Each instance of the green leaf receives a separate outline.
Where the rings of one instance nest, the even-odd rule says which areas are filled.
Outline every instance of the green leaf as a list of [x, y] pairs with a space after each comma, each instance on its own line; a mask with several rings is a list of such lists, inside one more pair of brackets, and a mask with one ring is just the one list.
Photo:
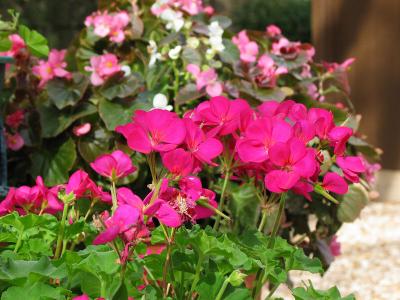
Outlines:
[[0, 32], [0, 52], [5, 52], [11, 49], [12, 44], [8, 37], [10, 35], [6, 32]]
[[342, 297], [340, 293], [336, 287], [333, 287], [329, 289], [324, 291], [322, 290], [315, 290], [310, 281], [310, 285], [305, 287], [298, 287], [294, 289], [293, 289], [292, 293], [295, 299], [296, 300], [355, 300], [355, 296], [351, 295], [345, 297]]
[[185, 64], [192, 64], [201, 65], [202, 61], [202, 57], [198, 50], [194, 49], [190, 47], [184, 47], [181, 56]]
[[19, 33], [21, 37], [25, 42], [28, 48], [33, 55], [40, 57], [45, 57], [47, 56], [49, 52], [49, 48], [47, 42], [47, 41], [44, 36], [43, 36], [35, 30], [31, 30], [27, 27], [23, 25], [20, 25], [18, 29]]
[[232, 41], [228, 39], [223, 39], [223, 43], [225, 47], [224, 52], [223, 50], [220, 54], [219, 52], [219, 56], [224, 63], [227, 63], [233, 65], [239, 61], [240, 57], [240, 53], [236, 45], [232, 43]]
[[99, 112], [100, 116], [104, 122], [108, 130], [113, 131], [118, 125], [122, 125], [128, 123], [131, 119], [135, 111], [139, 109], [147, 110], [151, 108], [150, 102], [141, 100], [138, 98], [135, 100], [126, 100], [120, 99], [112, 101], [102, 98], [99, 102]]
[[232, 20], [228, 17], [221, 15], [215, 15], [210, 19], [210, 23], [215, 21], [218, 22], [219, 26], [220, 26], [224, 29], [226, 29], [231, 26], [232, 22]]
[[14, 300], [18, 299], [31, 300], [43, 300], [56, 299], [58, 300], [65, 299], [66, 295], [66, 291], [61, 288], [55, 288], [51, 286], [41, 282], [33, 282], [35, 283], [30, 283], [25, 286], [13, 286], [9, 288], [4, 292], [2, 293], [1, 300]]
[[42, 136], [45, 138], [54, 137], [58, 135], [68, 128], [72, 123], [81, 118], [95, 113], [97, 111], [95, 106], [89, 103], [85, 103], [76, 107], [71, 109], [59, 110], [53, 105], [49, 103], [42, 103], [37, 106], [40, 115], [40, 119], [42, 131]]
[[197, 90], [196, 85], [190, 83], [183, 87], [178, 91], [178, 93], [175, 98], [175, 103], [179, 105], [179, 104], [183, 104], [200, 98], [205, 95], [205, 92], [201, 92]]
[[231, 201], [229, 202], [230, 210], [232, 215], [232, 219], [235, 220], [235, 228], [240, 229], [252, 229], [256, 228], [257, 223], [258, 219], [259, 209], [260, 204], [258, 199], [256, 195], [256, 190], [253, 183], [251, 182], [240, 185], [234, 185], [231, 191]]
[[140, 88], [143, 87], [143, 81], [141, 77], [136, 74], [132, 75], [127, 78], [120, 78], [118, 74], [110, 78], [100, 89], [100, 94], [109, 100], [113, 100], [115, 98], [123, 98], [137, 94]]
[[369, 199], [368, 194], [364, 187], [360, 184], [353, 184], [349, 186], [349, 192], [343, 196], [343, 200], [340, 202], [337, 213], [337, 216], [340, 222], [352, 222], [359, 217], [362, 210], [367, 204]]
[[69, 139], [61, 145], [55, 148], [51, 149], [43, 149], [39, 152], [33, 153], [32, 158], [32, 165], [31, 172], [34, 177], [41, 175], [44, 178], [45, 184], [51, 186], [64, 183], [68, 180], [69, 171], [71, 170], [74, 164], [76, 159], [76, 155], [75, 144], [72, 139]]
[[72, 106], [76, 104], [83, 96], [87, 88], [89, 82], [86, 76], [79, 73], [74, 73], [72, 80], [67, 80], [59, 78], [54, 79], [47, 83], [46, 88], [50, 99], [59, 110], [60, 110], [68, 106]]

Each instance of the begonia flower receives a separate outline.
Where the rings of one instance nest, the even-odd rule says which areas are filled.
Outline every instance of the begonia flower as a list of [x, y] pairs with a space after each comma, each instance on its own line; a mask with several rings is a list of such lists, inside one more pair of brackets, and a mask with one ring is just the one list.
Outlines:
[[90, 77], [91, 83], [95, 86], [101, 85], [110, 77], [121, 70], [121, 66], [118, 63], [118, 58], [113, 54], [103, 54], [105, 55], [91, 57], [90, 62], [91, 66], [86, 66], [84, 70], [92, 72]]
[[197, 90], [201, 90], [205, 87], [207, 94], [211, 97], [213, 97], [221, 95], [223, 90], [223, 86], [218, 80], [218, 76], [214, 69], [210, 68], [204, 71], [200, 70], [199, 66], [190, 63], [187, 67], [187, 71], [193, 75], [196, 80], [196, 84]]
[[19, 150], [24, 146], [25, 142], [23, 138], [19, 133], [11, 134], [6, 132], [5, 135], [6, 140], [6, 144], [8, 148], [14, 151], [18, 151]]
[[250, 40], [245, 30], [241, 30], [237, 35], [232, 38], [232, 41], [239, 49], [240, 54], [240, 58], [243, 62], [247, 63], [251, 63], [256, 61], [258, 53], [258, 46], [256, 42]]

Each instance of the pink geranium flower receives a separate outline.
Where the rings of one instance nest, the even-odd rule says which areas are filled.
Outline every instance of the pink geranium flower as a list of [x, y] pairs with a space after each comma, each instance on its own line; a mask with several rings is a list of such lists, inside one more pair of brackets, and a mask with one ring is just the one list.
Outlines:
[[286, 192], [298, 183], [302, 178], [307, 179], [314, 174], [316, 167], [315, 153], [313, 149], [307, 149], [303, 142], [295, 138], [294, 138], [286, 143], [279, 142], [272, 146], [269, 152], [270, 161], [272, 162], [277, 169], [268, 172], [265, 178], [265, 184], [268, 190], [277, 193]]
[[190, 119], [187, 118], [183, 120], [185, 125], [186, 130], [185, 145], [188, 150], [192, 155], [194, 160], [194, 167], [200, 169], [200, 164], [205, 163], [216, 166], [216, 164], [212, 162], [213, 159], [221, 154], [223, 150], [222, 143], [218, 139], [206, 136], [202, 129]]
[[186, 176], [192, 173], [194, 161], [190, 153], [181, 148], [178, 148], [162, 154], [162, 161], [167, 170], [176, 177]]
[[101, 85], [110, 77], [121, 70], [121, 66], [118, 63], [118, 58], [113, 54], [103, 54], [105, 55], [91, 57], [90, 62], [91, 66], [86, 66], [84, 70], [92, 72], [90, 79], [92, 84], [95, 86]]
[[119, 179], [127, 176], [134, 172], [137, 168], [132, 165], [132, 161], [130, 157], [126, 154], [120, 150], [117, 150], [113, 152], [114, 153], [101, 155], [97, 157], [95, 161], [90, 164], [93, 169], [99, 174], [110, 179], [111, 181], [115, 181]]
[[232, 37], [232, 41], [239, 49], [240, 54], [240, 58], [243, 62], [247, 63], [251, 63], [256, 61], [258, 53], [258, 46], [256, 42], [252, 41], [249, 39], [245, 30], [242, 31], [237, 34], [239, 35]]
[[213, 97], [221, 95], [223, 90], [223, 85], [219, 82], [218, 81], [218, 76], [215, 70], [211, 68], [207, 69], [208, 70], [202, 71], [200, 70], [199, 66], [198, 66], [194, 64], [189, 64], [186, 69], [190, 73], [196, 78], [196, 86], [198, 91], [202, 90], [205, 86], [207, 94], [211, 97]]
[[66, 183], [65, 190], [66, 194], [73, 193], [74, 193], [76, 198], [80, 198], [83, 197], [89, 188], [91, 181], [88, 174], [85, 171], [81, 170], [76, 170], [70, 177], [67, 184]]
[[351, 128], [343, 126], [336, 126], [330, 130], [328, 134], [328, 140], [330, 143], [334, 148], [334, 154], [338, 156], [342, 156], [344, 153], [346, 149], [346, 144], [349, 139], [353, 134], [353, 130]]
[[83, 294], [79, 296], [75, 296], [72, 300], [90, 300], [90, 298], [85, 294]]
[[110, 242], [116, 238], [119, 234], [123, 234], [135, 226], [140, 216], [140, 211], [134, 207], [127, 205], [119, 205], [116, 210], [114, 214], [110, 217], [106, 216], [104, 222], [106, 229], [102, 232], [94, 239], [93, 244], [95, 245], [104, 244]]
[[365, 167], [360, 157], [356, 156], [348, 156], [346, 157], [337, 157], [336, 162], [337, 164], [342, 170], [346, 179], [352, 182], [359, 182], [359, 175], [357, 174], [365, 172]]
[[250, 123], [247, 128], [242, 138], [238, 140], [236, 146], [240, 159], [244, 162], [254, 162], [258, 163], [266, 161], [268, 158], [269, 149], [277, 142], [287, 142], [292, 136], [292, 127], [286, 122], [279, 119], [265, 118], [261, 118]]
[[238, 129], [241, 112], [248, 109], [248, 103], [242, 99], [237, 99], [232, 101], [222, 96], [212, 98], [208, 101], [202, 102], [196, 109], [190, 117], [197, 123], [200, 123], [208, 136], [211, 137], [218, 135], [224, 136], [232, 133]]
[[130, 148], [136, 151], [147, 154], [153, 151], [163, 152], [172, 150], [182, 143], [186, 135], [186, 131], [183, 122], [175, 113], [159, 109], [155, 109], [147, 112], [139, 110], [135, 112], [132, 123], [117, 127], [116, 131], [122, 134], [127, 139], [128, 145]]
[[345, 180], [341, 176], [336, 173], [332, 172], [327, 172], [329, 173], [326, 173], [323, 179], [322, 186], [324, 188], [327, 190], [337, 194], [346, 194], [348, 191], [348, 186]]
[[5, 133], [6, 140], [6, 144], [8, 148], [14, 151], [18, 151], [19, 150], [23, 147], [25, 143], [23, 137], [18, 133], [13, 134], [7, 133]]
[[67, 79], [71, 78], [71, 73], [65, 70], [67, 66], [65, 61], [66, 50], [60, 50], [52, 49], [49, 54], [48, 61], [40, 60], [38, 65], [34, 66], [32, 69], [33, 74], [37, 76], [40, 80], [39, 87], [41, 88], [49, 81], [56, 77], [61, 78], [67, 78]]
[[19, 128], [23, 121], [25, 116], [24, 111], [21, 109], [19, 109], [14, 112], [6, 116], [5, 123], [6, 125], [15, 130], [16, 130]]
[[287, 73], [288, 71], [286, 67], [282, 67], [275, 65], [275, 63], [272, 58], [268, 55], [267, 54], [263, 54], [259, 59], [257, 65], [259, 72], [257, 79], [260, 84], [269, 86], [270, 87], [275, 87], [276, 85], [276, 81], [279, 76], [279, 75]]

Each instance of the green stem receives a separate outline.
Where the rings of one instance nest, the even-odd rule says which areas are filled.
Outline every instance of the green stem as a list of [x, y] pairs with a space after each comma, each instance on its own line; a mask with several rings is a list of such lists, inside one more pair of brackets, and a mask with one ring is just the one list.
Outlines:
[[112, 214], [114, 214], [115, 210], [116, 210], [118, 205], [117, 200], [116, 185], [114, 179], [112, 182], [111, 188], [112, 204]]
[[[274, 246], [274, 240], [277, 234], [279, 228], [282, 215], [284, 211], [286, 200], [286, 193], [282, 193], [280, 197], [279, 207], [278, 209], [278, 213], [274, 222], [273, 228], [271, 234], [270, 239], [267, 245], [267, 248], [270, 249]], [[253, 298], [258, 295], [261, 289], [264, 282], [265, 271], [260, 269], [257, 273], [256, 278], [256, 282], [255, 286], [253, 290]]]
[[85, 222], [91, 213], [95, 204], [96, 204], [97, 200], [98, 199], [93, 199], [89, 208], [84, 217], [84, 220]]
[[106, 298], [107, 291], [106, 290], [106, 285], [102, 279], [100, 282], [101, 288], [101, 292], [100, 296], [103, 298]]
[[23, 232], [25, 231], [22, 230], [20, 231], [19, 231], [17, 243], [15, 245], [13, 252], [16, 253], [17, 253], [18, 250], [21, 245], [22, 241]]
[[276, 217], [273, 228], [268, 245], [268, 248], [272, 248], [274, 244], [274, 238], [276, 237], [278, 230], [280, 226], [280, 222], [284, 211], [286, 200], [286, 193], [282, 193], [280, 199], [277, 217]]
[[265, 299], [266, 300], [272, 299], [271, 298], [276, 291], [280, 285], [281, 284], [276, 284], [271, 290]]
[[200, 252], [199, 257], [196, 267], [195, 276], [192, 283], [190, 291], [190, 293], [191, 295], [194, 291], [196, 287], [198, 282], [200, 279], [200, 275], [202, 264], [204, 260], [204, 257]]
[[59, 258], [61, 253], [64, 236], [65, 227], [65, 223], [67, 218], [68, 210], [68, 203], [64, 203], [64, 206], [62, 216], [60, 223], [60, 227], [57, 240], [56, 249], [54, 256], [55, 260]]
[[173, 242], [175, 233], [175, 228], [172, 228], [172, 230], [171, 234], [169, 238], [167, 236], [167, 250], [166, 259], [163, 268], [163, 279], [164, 293], [164, 297], [167, 297], [169, 289], [167, 281], [167, 276], [169, 264], [170, 264], [172, 247]]
[[[230, 176], [230, 170], [228, 169], [225, 174], [225, 176], [221, 193], [219, 205], [218, 210], [221, 212], [223, 212], [225, 204], [224, 202], [225, 198], [226, 191], [228, 184]], [[216, 220], [213, 228], [216, 232], [218, 230], [220, 223], [221, 219], [221, 215], [219, 214], [217, 214]]]
[[215, 299], [216, 300], [221, 300], [224, 293], [229, 283], [229, 278], [226, 278], [221, 287]]
[[259, 225], [258, 230], [259, 232], [263, 232], [264, 230], [265, 224], [266, 226], [267, 216], [267, 210], [264, 208], [263, 207], [262, 218]]

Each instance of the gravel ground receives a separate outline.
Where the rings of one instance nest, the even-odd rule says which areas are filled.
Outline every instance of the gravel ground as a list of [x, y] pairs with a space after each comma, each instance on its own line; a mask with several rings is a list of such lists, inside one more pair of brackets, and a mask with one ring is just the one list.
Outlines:
[[[343, 295], [354, 294], [358, 300], [400, 300], [400, 201], [389, 201], [387, 202], [371, 202], [363, 211], [359, 219], [353, 223], [343, 225], [338, 234], [338, 239], [342, 245], [342, 255], [337, 257], [323, 278], [303, 272], [293, 272], [291, 277], [296, 286], [302, 285], [301, 280], [311, 279], [315, 287], [326, 289], [336, 284]], [[288, 299], [293, 299], [288, 293], [286, 287], [282, 286], [275, 295]]]

